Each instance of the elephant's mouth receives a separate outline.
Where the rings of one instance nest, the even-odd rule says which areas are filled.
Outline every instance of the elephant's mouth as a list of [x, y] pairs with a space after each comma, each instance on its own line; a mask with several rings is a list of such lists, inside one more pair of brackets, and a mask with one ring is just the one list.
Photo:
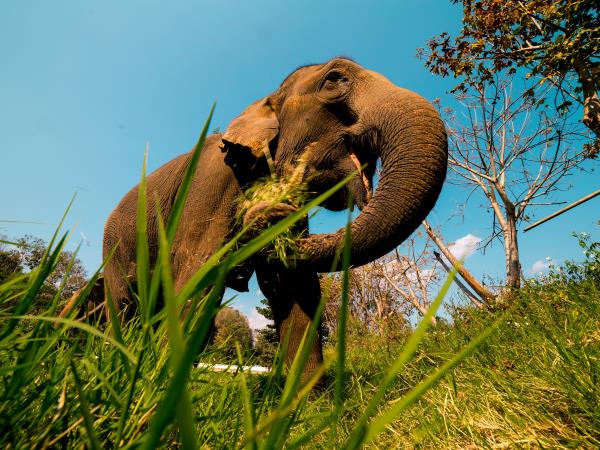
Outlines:
[[351, 201], [361, 210], [366, 206], [373, 196], [373, 179], [376, 168], [377, 154], [372, 150], [368, 142], [364, 145], [361, 139], [347, 139], [325, 148], [329, 151], [312, 151], [318, 154], [329, 154], [334, 153], [335, 157], [309, 167], [306, 177], [309, 192], [316, 194], [324, 192], [351, 174], [356, 174], [348, 182], [345, 188], [341, 189], [324, 202], [322, 206], [333, 211], [340, 211], [346, 209]]
[[370, 179], [365, 170], [366, 169], [361, 162], [357, 154], [351, 150], [350, 157], [352, 161], [356, 167], [363, 184], [366, 193], [365, 198], [365, 203], [368, 203], [372, 196], [372, 184]]
[[361, 211], [371, 199], [373, 195], [373, 177], [375, 172], [377, 159], [373, 151], [358, 143], [354, 143], [348, 146], [348, 150], [350, 155], [350, 159], [358, 172], [358, 176], [348, 184], [348, 189], [353, 196], [356, 204]]

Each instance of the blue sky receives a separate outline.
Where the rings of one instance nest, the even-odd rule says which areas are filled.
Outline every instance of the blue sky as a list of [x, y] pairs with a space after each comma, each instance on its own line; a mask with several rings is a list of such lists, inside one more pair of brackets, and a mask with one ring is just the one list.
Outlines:
[[[78, 195], [66, 226], [75, 229], [72, 246], [83, 240], [80, 257], [91, 271], [100, 264], [103, 222], [122, 196], [138, 181], [144, 149], [149, 142], [149, 169], [154, 169], [192, 147], [213, 101], [218, 101], [212, 128], [223, 128], [250, 103], [274, 90], [288, 73], [300, 65], [345, 55], [430, 99], [440, 97], [447, 102], [452, 81], [431, 76], [414, 54], [429, 38], [444, 31], [455, 32], [460, 26], [461, 9], [447, 1], [237, 1], [143, 1], [49, 2], [21, 0], [0, 5], [0, 90], [1, 220], [34, 222], [38, 224], [0, 223], [0, 233], [13, 237], [29, 233], [48, 239], [74, 191]], [[570, 233], [585, 230], [598, 239], [597, 221], [600, 199], [591, 202], [521, 237], [522, 262], [526, 275], [534, 263], [547, 257], [559, 262], [567, 258], [579, 258], [580, 251]], [[463, 219], [450, 220], [466, 195], [457, 187], [447, 186], [430, 217], [432, 223], [442, 225], [447, 243], [469, 234], [484, 237], [489, 231], [490, 216], [474, 203]], [[484, 254], [478, 250], [466, 263], [477, 273], [499, 278], [503, 272], [502, 248], [497, 245]], [[572, 176], [573, 188], [561, 194], [561, 200], [570, 202], [598, 188], [593, 174]], [[344, 214], [322, 214], [311, 226], [317, 231], [335, 230], [343, 221]], [[250, 293], [240, 295], [236, 305], [249, 314], [257, 298], [255, 284]], [[540, 209], [538, 217], [552, 212]]]

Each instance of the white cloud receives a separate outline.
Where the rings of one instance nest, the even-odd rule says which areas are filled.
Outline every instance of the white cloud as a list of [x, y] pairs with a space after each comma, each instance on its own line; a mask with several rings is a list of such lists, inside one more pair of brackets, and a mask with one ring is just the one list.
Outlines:
[[457, 259], [461, 259], [466, 258], [472, 254], [475, 250], [478, 243], [481, 242], [481, 238], [480, 238], [469, 233], [469, 234], [458, 239], [452, 244], [448, 247], [450, 251]]
[[268, 324], [272, 324], [273, 322], [267, 319], [258, 312], [256, 308], [253, 308], [251, 312], [247, 316], [250, 326], [250, 328], [254, 330], [261, 329], [265, 328]]
[[550, 266], [553, 262], [551, 258], [547, 257], [543, 260], [539, 260], [535, 261], [530, 269], [530, 273], [535, 274], [542, 273], [548, 270]]

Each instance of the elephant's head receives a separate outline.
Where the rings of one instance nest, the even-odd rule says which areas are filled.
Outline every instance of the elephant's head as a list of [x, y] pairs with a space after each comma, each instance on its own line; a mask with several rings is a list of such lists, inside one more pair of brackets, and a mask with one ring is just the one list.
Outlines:
[[[419, 95], [396, 86], [380, 74], [366, 69], [346, 58], [336, 58], [326, 63], [301, 67], [285, 79], [277, 91], [253, 104], [231, 123], [222, 138], [229, 165], [248, 168], [245, 172], [250, 179], [261, 173], [266, 166], [264, 155], [269, 152], [278, 175], [289, 173], [301, 160], [306, 164], [305, 175], [311, 192], [321, 193], [366, 164], [366, 168], [324, 206], [337, 211], [346, 207], [348, 194], [352, 195], [361, 212], [352, 224], [352, 265], [364, 264], [388, 252], [409, 236], [434, 206], [445, 178], [447, 161], [447, 139], [443, 123], [433, 106]], [[302, 257], [319, 271], [328, 271], [345, 232], [341, 230], [332, 234], [312, 234], [300, 242]], [[372, 180], [378, 158], [382, 162], [379, 183], [375, 193], [371, 195]]]

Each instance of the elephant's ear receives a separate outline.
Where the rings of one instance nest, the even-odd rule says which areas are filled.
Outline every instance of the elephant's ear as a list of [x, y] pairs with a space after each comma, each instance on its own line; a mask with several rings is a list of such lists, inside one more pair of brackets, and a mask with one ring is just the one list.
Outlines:
[[264, 157], [269, 148], [269, 143], [275, 139], [278, 134], [279, 128], [279, 123], [271, 104], [270, 98], [267, 97], [252, 104], [239, 116], [231, 122], [222, 137], [224, 151], [228, 152], [234, 147], [241, 147], [241, 151], [247, 153], [246, 157], [252, 157], [256, 159]]

